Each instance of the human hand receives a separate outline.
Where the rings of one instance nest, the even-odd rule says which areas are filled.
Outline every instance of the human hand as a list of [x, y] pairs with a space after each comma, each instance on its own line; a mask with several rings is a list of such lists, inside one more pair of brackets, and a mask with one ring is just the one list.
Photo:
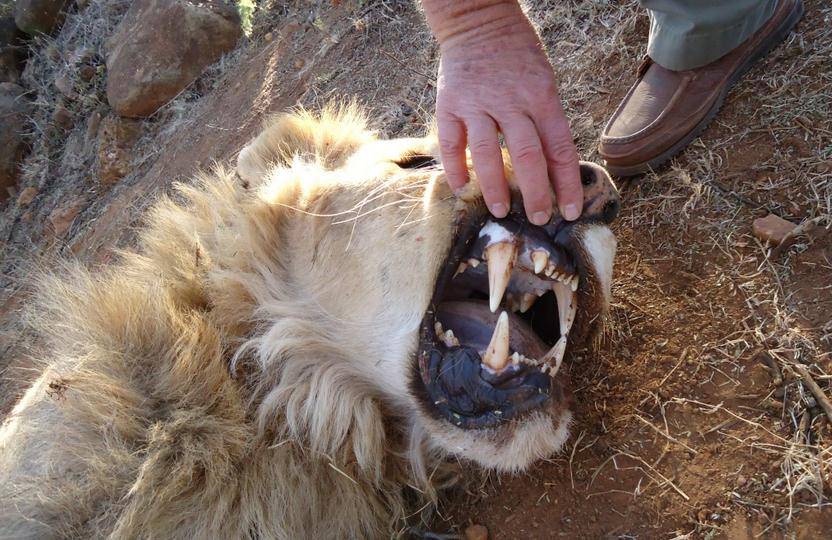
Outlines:
[[554, 188], [559, 209], [564, 219], [573, 220], [580, 216], [583, 200], [577, 154], [557, 90], [554, 72], [531, 25], [514, 2], [508, 2], [517, 8], [483, 15], [484, 19], [492, 18], [491, 23], [462, 25], [464, 31], [437, 33], [441, 46], [436, 112], [439, 134], [440, 153], [450, 187], [456, 191], [468, 181], [465, 150], [468, 145], [485, 201], [494, 217], [505, 217], [510, 204], [508, 185], [505, 178], [498, 134], [502, 133], [509, 152], [528, 218], [533, 223], [542, 225], [550, 219], [552, 207], [550, 186]]

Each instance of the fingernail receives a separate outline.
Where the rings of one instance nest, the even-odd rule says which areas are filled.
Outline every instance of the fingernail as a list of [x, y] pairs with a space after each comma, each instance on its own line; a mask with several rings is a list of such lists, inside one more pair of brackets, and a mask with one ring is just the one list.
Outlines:
[[577, 219], [580, 215], [580, 210], [578, 206], [574, 204], [569, 204], [564, 207], [562, 212], [564, 219], [569, 221], [573, 221]]
[[539, 226], [545, 224], [550, 220], [550, 216], [549, 212], [543, 211], [539, 211], [534, 213], [531, 217], [530, 221], [534, 224]]
[[508, 212], [507, 211], [507, 206], [503, 203], [495, 203], [490, 206], [490, 211], [494, 216], [498, 218], [502, 218], [506, 216]]

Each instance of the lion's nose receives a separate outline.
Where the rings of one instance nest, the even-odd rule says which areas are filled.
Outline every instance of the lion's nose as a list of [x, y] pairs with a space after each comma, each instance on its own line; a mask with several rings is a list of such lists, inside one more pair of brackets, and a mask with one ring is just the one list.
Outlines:
[[617, 189], [606, 170], [599, 165], [587, 162], [581, 162], [580, 167], [581, 182], [584, 193], [584, 206], [582, 219], [601, 221], [608, 224], [615, 220], [620, 210], [620, 197]]

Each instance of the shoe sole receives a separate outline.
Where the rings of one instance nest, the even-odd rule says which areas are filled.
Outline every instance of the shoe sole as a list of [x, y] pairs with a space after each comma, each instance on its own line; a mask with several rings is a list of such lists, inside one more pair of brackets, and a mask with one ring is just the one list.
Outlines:
[[629, 177], [653, 171], [670, 160], [683, 150], [708, 127], [720, 110], [726, 97], [740, 79], [761, 59], [765, 57], [777, 46], [783, 42], [805, 13], [802, 0], [796, 3], [794, 9], [784, 20], [780, 27], [761, 43], [757, 50], [739, 67], [729, 79], [728, 83], [704, 117], [689, 133], [663, 153], [645, 163], [619, 167], [610, 165], [606, 167], [611, 174], [618, 177]]

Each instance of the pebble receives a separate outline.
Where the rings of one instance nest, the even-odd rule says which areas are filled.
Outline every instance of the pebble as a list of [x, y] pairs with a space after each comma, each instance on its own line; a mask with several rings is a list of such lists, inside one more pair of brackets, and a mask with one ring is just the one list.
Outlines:
[[466, 528], [464, 535], [466, 540], [488, 540], [488, 531], [486, 527], [482, 525], [478, 524], [474, 524]]
[[29, 186], [23, 189], [19, 195], [17, 199], [17, 207], [23, 207], [28, 206], [34, 199], [38, 193], [38, 190], [34, 187]]
[[767, 216], [754, 220], [752, 227], [754, 235], [761, 240], [776, 245], [780, 244], [786, 235], [793, 230], [797, 225], [780, 217], [773, 214], [768, 214]]

